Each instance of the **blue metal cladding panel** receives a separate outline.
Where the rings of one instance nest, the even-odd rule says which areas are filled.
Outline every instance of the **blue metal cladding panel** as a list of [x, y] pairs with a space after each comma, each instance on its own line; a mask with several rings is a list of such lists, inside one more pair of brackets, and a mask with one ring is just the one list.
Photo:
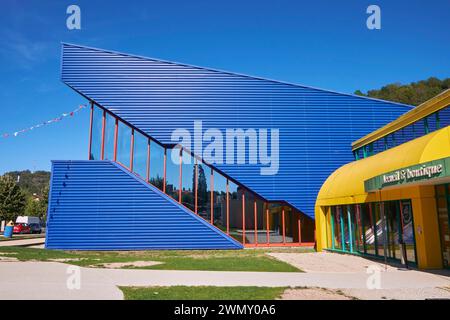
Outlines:
[[242, 245], [188, 210], [160, 191], [124, 169], [118, 164], [108, 161], [54, 161], [52, 165], [52, 175], [46, 241], [46, 247], [52, 249], [107, 250], [174, 249], [241, 249]]
[[171, 143], [171, 132], [177, 128], [187, 128], [192, 134], [194, 120], [203, 120], [203, 130], [216, 127], [224, 132], [228, 128], [279, 128], [280, 134], [279, 172], [272, 176], [261, 176], [259, 165], [236, 165], [216, 164], [215, 166], [256, 193], [269, 200], [284, 200], [313, 218], [316, 196], [323, 182], [335, 169], [353, 160], [351, 142], [386, 124], [413, 107], [405, 105], [258, 78], [114, 52], [63, 43], [62, 80], [68, 85], [156, 139], [163, 143]]

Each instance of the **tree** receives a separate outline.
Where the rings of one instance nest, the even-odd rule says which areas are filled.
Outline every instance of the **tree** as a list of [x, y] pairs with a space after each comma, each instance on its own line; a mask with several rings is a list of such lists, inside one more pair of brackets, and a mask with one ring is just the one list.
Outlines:
[[201, 209], [206, 209], [206, 205], [208, 202], [208, 196], [207, 183], [205, 173], [202, 165], [198, 165], [198, 186], [197, 195], [198, 207]]
[[38, 171], [32, 172], [29, 170], [25, 170], [21, 171], [14, 171], [5, 173], [5, 175], [11, 176], [16, 182], [17, 179], [17, 184], [26, 195], [29, 196], [35, 195], [39, 198], [43, 196], [43, 192], [46, 186], [48, 186], [50, 178], [50, 172], [46, 171]]
[[29, 196], [27, 199], [27, 203], [25, 209], [25, 211], [26, 215], [39, 217], [41, 220], [45, 221], [47, 211], [48, 201], [48, 190], [50, 189], [46, 185], [40, 193], [42, 194], [42, 198], [36, 198], [33, 196]]
[[391, 101], [414, 105], [418, 105], [428, 100], [442, 92], [450, 88], [450, 78], [448, 78], [441, 80], [435, 77], [430, 77], [429, 79], [411, 83], [409, 84], [403, 85], [399, 83], [394, 83], [386, 85], [379, 89], [370, 90], [365, 94], [359, 90], [355, 90], [354, 94]]
[[23, 214], [25, 208], [26, 202], [26, 198], [19, 186], [15, 183], [14, 179], [10, 176], [2, 176], [0, 179], [0, 216], [1, 220], [12, 220], [14, 221], [17, 216]]

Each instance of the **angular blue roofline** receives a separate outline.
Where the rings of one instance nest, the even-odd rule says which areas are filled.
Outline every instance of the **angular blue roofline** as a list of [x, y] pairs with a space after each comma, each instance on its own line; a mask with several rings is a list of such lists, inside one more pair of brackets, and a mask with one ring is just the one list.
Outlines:
[[[365, 99], [394, 104], [408, 107], [412, 109], [416, 106], [380, 99], [369, 97], [361, 96], [349, 93], [345, 93], [337, 91], [299, 84], [283, 81], [267, 78], [244, 74], [242, 73], [232, 72], [214, 68], [200, 66], [184, 63], [156, 58], [133, 54], [129, 54], [122, 52], [111, 50], [104, 49], [82, 45], [71, 43], [65, 42], [61, 42], [61, 46], [66, 45], [100, 51], [124, 56], [137, 58], [147, 60], [152, 60], [160, 62], [165, 63], [200, 69], [209, 71], [222, 73], [250, 78], [260, 80], [270, 81], [275, 83], [304, 88], [326, 92], [331, 93]], [[63, 56], [61, 52], [61, 67], [63, 63]]]

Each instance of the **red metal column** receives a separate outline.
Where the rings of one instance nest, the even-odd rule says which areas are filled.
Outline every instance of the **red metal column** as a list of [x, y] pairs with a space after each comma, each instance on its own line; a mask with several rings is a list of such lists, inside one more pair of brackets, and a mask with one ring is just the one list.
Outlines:
[[133, 171], [134, 149], [134, 129], [132, 128], [131, 134], [131, 138], [130, 155], [130, 171]]
[[287, 243], [285, 241], [285, 211], [283, 207], [282, 212], [282, 230], [283, 244]]
[[255, 199], [254, 202], [254, 233], [255, 241], [254, 239], [255, 244], [258, 244], [257, 229], [257, 203]]
[[118, 136], [118, 120], [116, 117], [115, 121], [115, 125], [114, 140], [114, 161], [118, 162], [117, 161], [117, 152]]
[[104, 109], [102, 117], [102, 132], [101, 149], [101, 160], [104, 160], [104, 152], [105, 136], [105, 132], [106, 116], [106, 112]]
[[214, 224], [214, 214], [213, 210], [214, 202], [213, 204], [214, 196], [213, 198], [214, 182], [213, 171], [211, 167], [210, 169], [210, 179], [211, 183], [210, 200], [210, 223], [213, 224]]
[[301, 241], [301, 223], [300, 214], [298, 214], [298, 236], [299, 242], [298, 240], [299, 244], [303, 243]]
[[148, 139], [147, 152], [147, 158], [146, 175], [146, 180], [149, 184], [150, 178], [150, 139]]
[[227, 178], [226, 187], [226, 221], [227, 225], [226, 226], [226, 233], [229, 234], [229, 208], [230, 204], [229, 193], [229, 181]]
[[245, 246], [245, 195], [246, 194], [242, 193], [242, 233], [243, 235], [242, 242]]
[[269, 213], [268, 204], [265, 205], [267, 205], [266, 212], [266, 225], [267, 231], [266, 236], [267, 244], [271, 243], [270, 242], [269, 229], [270, 231], [269, 220]]
[[92, 135], [93, 119], [93, 115], [94, 105], [92, 101], [91, 103], [90, 120], [89, 138], [89, 143], [88, 150], [89, 154], [88, 155], [88, 159], [91, 160], [91, 156], [92, 140]]
[[195, 213], [198, 214], [198, 162], [196, 157], [195, 160]]
[[164, 149], [164, 156], [163, 173], [163, 192], [166, 193], [166, 165], [167, 151], [166, 153], [167, 149], [165, 147]]
[[182, 148], [180, 148], [179, 157], [179, 167], [180, 165], [179, 172], [179, 203], [183, 202], [182, 201]]

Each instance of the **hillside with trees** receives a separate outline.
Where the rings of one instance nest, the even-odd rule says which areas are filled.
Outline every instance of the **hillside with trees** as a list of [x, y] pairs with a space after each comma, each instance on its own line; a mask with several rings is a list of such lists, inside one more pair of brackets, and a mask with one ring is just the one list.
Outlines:
[[23, 171], [13, 171], [5, 173], [5, 175], [9, 176], [13, 179], [26, 195], [30, 196], [35, 195], [39, 197], [43, 196], [46, 187], [48, 186], [50, 178], [50, 172], [46, 171], [38, 171], [32, 172], [29, 170], [25, 170]]
[[358, 95], [392, 101], [416, 106], [428, 100], [438, 94], [450, 88], [450, 77], [442, 80], [431, 76], [429, 79], [410, 83], [411, 84], [406, 84], [394, 83], [386, 85], [379, 89], [370, 90], [366, 93], [361, 92], [359, 89], [354, 92], [357, 96]]
[[0, 177], [0, 220], [11, 220], [15, 221], [16, 217], [20, 215], [39, 216], [44, 222], [47, 210], [50, 172], [44, 171], [37, 171], [33, 172], [27, 170], [23, 171], [15, 171], [6, 173]]

